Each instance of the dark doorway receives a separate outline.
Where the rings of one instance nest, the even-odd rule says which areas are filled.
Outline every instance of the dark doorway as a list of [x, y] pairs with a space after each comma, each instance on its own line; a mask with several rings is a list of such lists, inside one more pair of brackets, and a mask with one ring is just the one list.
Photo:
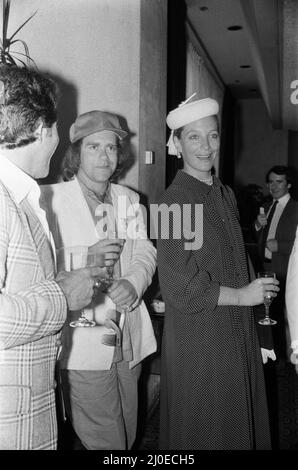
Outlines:
[[[167, 112], [177, 107], [181, 102], [185, 100], [186, 78], [186, 5], [184, 0], [172, 0], [168, 2], [168, 60], [167, 75], [168, 79], [167, 98]], [[167, 154], [166, 157], [166, 187], [170, 184], [175, 176], [177, 171], [182, 165], [182, 160]], [[167, 138], [169, 138], [170, 132], [167, 128], [168, 133]]]

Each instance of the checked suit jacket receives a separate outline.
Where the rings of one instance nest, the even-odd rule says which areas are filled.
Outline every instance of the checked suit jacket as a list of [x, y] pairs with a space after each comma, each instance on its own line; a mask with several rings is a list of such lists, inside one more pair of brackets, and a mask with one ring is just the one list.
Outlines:
[[66, 319], [66, 300], [59, 286], [54, 280], [54, 265], [48, 240], [35, 213], [29, 213], [16, 203], [12, 195], [0, 181], [0, 450], [23, 450], [56, 449], [57, 429], [55, 405], [55, 388], [54, 371], [59, 343], [60, 331]]

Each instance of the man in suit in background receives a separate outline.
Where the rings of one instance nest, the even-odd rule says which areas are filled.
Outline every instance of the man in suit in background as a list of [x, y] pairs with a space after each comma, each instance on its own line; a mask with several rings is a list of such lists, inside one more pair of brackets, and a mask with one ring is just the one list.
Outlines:
[[274, 166], [268, 172], [266, 176], [266, 181], [271, 195], [273, 199], [269, 207], [265, 207], [263, 213], [258, 214], [255, 225], [258, 241], [260, 260], [264, 271], [274, 271], [279, 282], [280, 292], [271, 305], [271, 316], [278, 322], [272, 329], [274, 341], [274, 348], [279, 360], [288, 360], [287, 331], [287, 321], [284, 313], [285, 307], [285, 285], [289, 258], [294, 242], [296, 229], [298, 222], [298, 202], [292, 199], [289, 193], [292, 184], [289, 167], [283, 166]]
[[[278, 420], [279, 409], [277, 379], [278, 370], [283, 367], [289, 359], [290, 352], [288, 334], [288, 325], [285, 304], [285, 286], [289, 257], [294, 241], [298, 218], [298, 203], [292, 199], [289, 193], [292, 184], [289, 169], [285, 166], [274, 166], [267, 172], [266, 181], [273, 200], [261, 208], [255, 223], [255, 229], [257, 234], [259, 257], [258, 264], [260, 270], [274, 271], [279, 282], [280, 291], [270, 306], [270, 316], [278, 322], [272, 327], [258, 325], [258, 329], [263, 335], [272, 336], [274, 349], [278, 361], [271, 361], [264, 367], [271, 430], [272, 444], [273, 449], [279, 449], [279, 437]], [[256, 310], [258, 319], [264, 317], [264, 308]]]
[[59, 142], [56, 123], [57, 117], [56, 86], [51, 80], [32, 70], [2, 65], [0, 69], [0, 450], [22, 450], [55, 449], [57, 438], [54, 369], [59, 345], [60, 331], [65, 321], [67, 309], [78, 310], [90, 303], [93, 294], [94, 276], [103, 274], [101, 268], [80, 269], [69, 273], [62, 272], [55, 278], [55, 251], [44, 211], [39, 206], [40, 191], [36, 180], [47, 176], [51, 158]]

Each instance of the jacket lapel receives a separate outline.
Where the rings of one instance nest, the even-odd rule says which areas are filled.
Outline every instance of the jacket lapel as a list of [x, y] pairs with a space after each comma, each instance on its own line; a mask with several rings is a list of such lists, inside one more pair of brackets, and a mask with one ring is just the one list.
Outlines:
[[27, 235], [30, 240], [38, 259], [38, 263], [46, 279], [49, 275], [53, 277], [54, 269], [54, 263], [52, 251], [49, 242], [41, 224], [38, 218], [29, 204], [25, 198], [20, 205], [20, 213]]
[[[119, 208], [119, 194], [117, 190], [117, 186], [111, 184], [111, 194], [114, 213], [116, 220], [117, 225], [121, 225], [121, 229], [120, 234], [127, 230], [129, 221], [127, 211], [129, 206], [131, 208], [131, 202], [126, 194], [120, 194], [121, 198], [121, 205]], [[121, 274], [124, 274], [126, 270], [125, 268], [129, 265], [132, 253], [132, 246], [133, 240], [129, 239], [126, 234], [126, 240], [124, 244], [120, 260], [120, 266]], [[120, 211], [120, 216], [117, 220], [118, 215], [118, 211]], [[123, 212], [125, 206], [125, 212]]]

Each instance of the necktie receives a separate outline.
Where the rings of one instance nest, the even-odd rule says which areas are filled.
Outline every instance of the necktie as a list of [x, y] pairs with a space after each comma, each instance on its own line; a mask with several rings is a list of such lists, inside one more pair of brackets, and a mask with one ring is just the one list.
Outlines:
[[265, 257], [265, 249], [266, 243], [268, 236], [268, 234], [273, 216], [277, 206], [278, 200], [275, 200], [269, 211], [269, 212], [267, 216], [267, 222], [266, 226], [262, 229], [261, 239], [260, 246], [261, 247], [260, 250], [262, 258], [263, 260]]

